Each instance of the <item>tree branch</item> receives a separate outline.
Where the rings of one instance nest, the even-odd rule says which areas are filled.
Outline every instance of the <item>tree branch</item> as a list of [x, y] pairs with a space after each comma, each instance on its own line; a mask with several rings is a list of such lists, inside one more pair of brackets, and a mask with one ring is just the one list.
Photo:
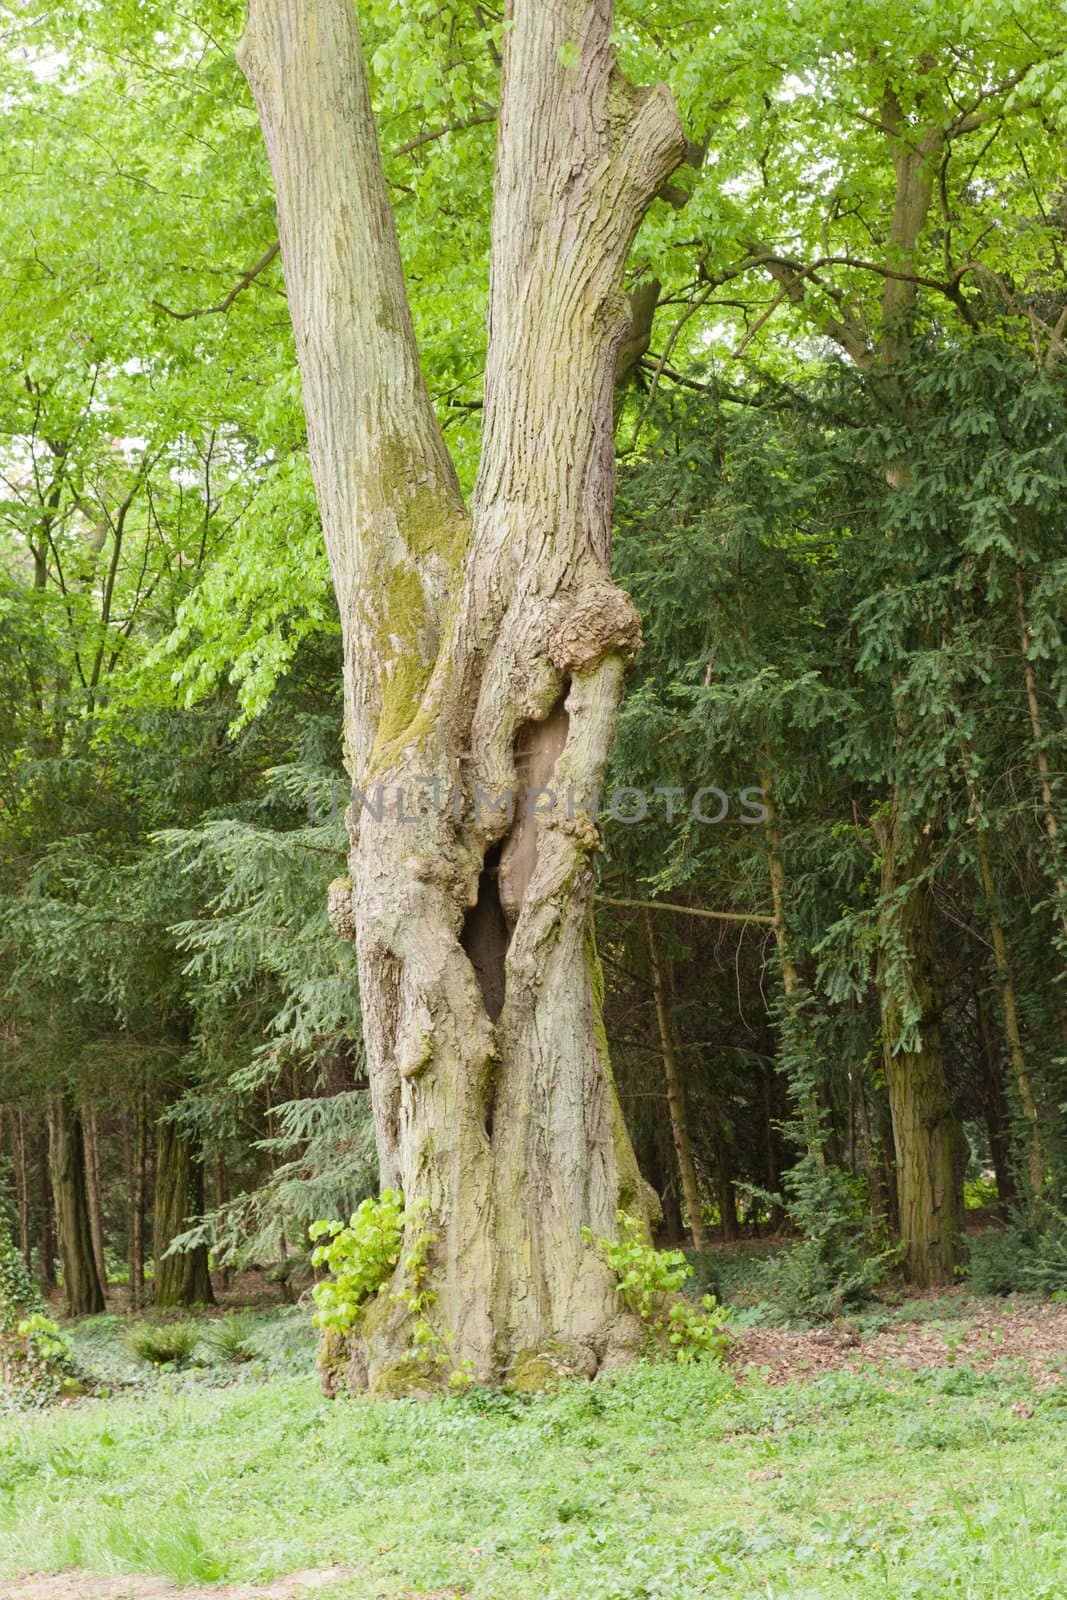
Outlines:
[[267, 268], [279, 253], [280, 243], [276, 240], [267, 250], [256, 264], [243, 274], [239, 281], [220, 303], [214, 306], [177, 311], [154, 298], [150, 303], [156, 308], [176, 320], [181, 321], [214, 314], [224, 314], [228, 311], [240, 294], [249, 287]]
[[458, 480], [433, 409], [419, 358], [360, 41], [357, 8], [348, 0], [251, 0], [237, 58], [254, 94], [275, 182], [281, 253], [301, 375], [312, 468], [349, 659], [367, 664], [348, 674], [349, 760], [360, 769], [369, 758], [381, 723], [412, 698], [413, 682], [433, 663], [465, 539], [466, 515]]

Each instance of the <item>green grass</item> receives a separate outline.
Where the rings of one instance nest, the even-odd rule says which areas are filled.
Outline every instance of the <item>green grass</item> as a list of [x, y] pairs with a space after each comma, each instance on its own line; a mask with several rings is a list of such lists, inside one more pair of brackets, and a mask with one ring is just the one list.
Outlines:
[[[71, 1326], [77, 1363], [113, 1393], [136, 1388], [149, 1391], [210, 1387], [237, 1382], [259, 1382], [270, 1376], [291, 1376], [311, 1372], [318, 1338], [306, 1311], [294, 1306], [260, 1311], [244, 1310], [223, 1315], [157, 1315], [152, 1323], [134, 1322], [111, 1313], [81, 1320]], [[177, 1373], [164, 1355], [157, 1370], [152, 1364], [160, 1354], [159, 1350], [146, 1357], [130, 1346], [154, 1330], [164, 1347], [175, 1331], [193, 1330], [195, 1341], [186, 1355], [196, 1358], [192, 1367]]]
[[344, 1566], [353, 1576], [321, 1593], [346, 1600], [450, 1589], [480, 1600], [783, 1600], [945, 1600], [1060, 1600], [1067, 1588], [1067, 1385], [1036, 1394], [1026, 1373], [1006, 1364], [983, 1376], [962, 1365], [929, 1373], [844, 1373], [775, 1390], [736, 1383], [710, 1363], [685, 1368], [646, 1365], [530, 1403], [481, 1392], [431, 1403], [323, 1402], [311, 1375], [273, 1376], [227, 1367], [229, 1387], [212, 1386], [204, 1373], [166, 1374], [125, 1394], [33, 1417], [0, 1418], [0, 1572], [72, 1568], [157, 1573], [185, 1582], [253, 1581], [308, 1567]]

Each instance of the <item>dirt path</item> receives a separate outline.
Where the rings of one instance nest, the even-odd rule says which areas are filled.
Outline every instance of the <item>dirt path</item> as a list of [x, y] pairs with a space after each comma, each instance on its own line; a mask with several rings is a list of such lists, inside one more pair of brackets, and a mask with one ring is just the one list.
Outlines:
[[275, 1580], [265, 1586], [213, 1586], [209, 1588], [182, 1588], [167, 1580], [143, 1576], [93, 1577], [80, 1573], [21, 1578], [13, 1581], [0, 1580], [0, 1600], [305, 1600], [328, 1585], [348, 1576], [342, 1568], [298, 1572]]
[[[138, 1575], [92, 1577], [81, 1573], [73, 1573], [6, 1580], [0, 1579], [0, 1600], [307, 1600], [330, 1585], [351, 1577], [352, 1573], [341, 1568], [297, 1572], [274, 1580], [264, 1586], [229, 1585], [200, 1588], [181, 1587], [165, 1579]], [[417, 1600], [461, 1600], [462, 1591], [454, 1589], [418, 1591]], [[408, 1591], [396, 1600], [415, 1600], [414, 1591]]]
[[734, 1337], [727, 1358], [740, 1375], [757, 1372], [772, 1383], [815, 1378], [832, 1371], [899, 1366], [914, 1370], [968, 1364], [983, 1372], [1005, 1358], [1023, 1361], [1041, 1387], [1067, 1380], [1067, 1304], [985, 1305], [978, 1307], [963, 1305], [944, 1322], [906, 1322], [874, 1334], [856, 1334], [837, 1326], [805, 1332], [765, 1328], [746, 1329]]

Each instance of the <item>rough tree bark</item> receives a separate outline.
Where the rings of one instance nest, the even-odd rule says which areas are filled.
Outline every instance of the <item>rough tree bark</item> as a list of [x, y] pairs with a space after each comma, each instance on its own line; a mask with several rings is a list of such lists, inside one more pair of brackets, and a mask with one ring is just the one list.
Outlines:
[[85, 1152], [86, 1183], [92, 1246], [98, 1277], [106, 1299], [107, 1289], [107, 1280], [103, 1238], [103, 1227], [99, 1143], [95, 1109], [86, 1105], [81, 1115]]
[[[897, 1165], [897, 1196], [905, 1275], [918, 1286], [952, 1283], [962, 1232], [962, 1129], [952, 1107], [944, 1066], [933, 935], [933, 896], [926, 878], [937, 817], [920, 820], [911, 816], [910, 785], [905, 777], [889, 798], [890, 823], [883, 831], [882, 901], [879, 916], [878, 984], [883, 1045]], [[921, 89], [915, 99], [920, 118], [911, 122], [894, 87], [888, 86], [883, 99], [883, 120], [894, 171], [894, 203], [886, 262], [899, 274], [915, 273], [919, 245], [929, 217], [937, 168], [945, 147], [947, 111]], [[916, 277], [887, 277], [884, 281], [876, 359], [883, 365], [905, 416], [915, 421], [914, 398], [901, 367], [912, 351], [919, 289]], [[911, 462], [899, 459], [886, 463], [886, 479], [890, 489], [904, 489], [911, 481]], [[897, 712], [898, 746], [904, 749], [908, 738], [907, 719]]]
[[69, 1095], [58, 1095], [53, 1098], [48, 1107], [49, 1166], [67, 1314], [73, 1316], [97, 1314], [105, 1309], [105, 1299], [93, 1250], [87, 1190], [84, 1137], [80, 1118]]
[[884, 1060], [896, 1157], [899, 1220], [906, 1275], [911, 1283], [923, 1286], [952, 1283], [962, 1228], [963, 1131], [952, 1105], [943, 1057], [939, 997], [934, 984], [933, 903], [931, 886], [925, 875], [929, 865], [929, 839], [904, 820], [893, 806], [883, 834], [877, 981], [882, 1019]]
[[[420, 370], [353, 6], [346, 0], [252, 0], [239, 58], [254, 93], [275, 179], [283, 260], [303, 382], [311, 458], [345, 639], [346, 760], [358, 791], [388, 795], [380, 820], [353, 804], [351, 876], [335, 921], [354, 932], [382, 1181], [426, 1206], [435, 1244], [428, 1272], [437, 1323], [452, 1336], [451, 1357], [484, 1380], [499, 1377], [521, 1352], [553, 1346], [558, 1358], [588, 1372], [630, 1349], [636, 1330], [619, 1312], [611, 1276], [583, 1234], [614, 1235], [619, 1207], [647, 1214], [654, 1200], [640, 1179], [615, 1094], [600, 1015], [600, 982], [590, 919], [591, 857], [599, 838], [587, 810], [611, 745], [623, 672], [640, 639], [638, 616], [607, 573], [613, 497], [612, 394], [618, 348], [633, 319], [621, 274], [636, 228], [657, 190], [686, 152], [681, 126], [666, 88], [633, 89], [615, 68], [610, 0], [515, 0], [505, 41], [496, 169], [482, 460], [471, 513], [465, 509]], [[349, 1382], [387, 1389], [404, 1367], [409, 1312], [382, 1294], [351, 1343]], [[517, 814], [476, 803], [477, 793], [516, 796]], [[572, 803], [552, 806], [536, 792], [547, 777]]]

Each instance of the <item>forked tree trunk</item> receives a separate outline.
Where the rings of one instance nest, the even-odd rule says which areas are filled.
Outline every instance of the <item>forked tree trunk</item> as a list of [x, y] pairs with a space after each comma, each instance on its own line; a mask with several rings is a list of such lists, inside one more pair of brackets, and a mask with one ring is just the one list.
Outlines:
[[58, 1095], [50, 1103], [48, 1113], [49, 1143], [49, 1165], [67, 1314], [73, 1316], [97, 1314], [105, 1309], [105, 1300], [93, 1250], [87, 1189], [84, 1136], [80, 1118], [69, 1095]]
[[[358, 791], [387, 794], [379, 818], [353, 805], [350, 892], [334, 898], [338, 926], [354, 932], [382, 1182], [425, 1204], [434, 1242], [426, 1287], [437, 1294], [433, 1317], [451, 1339], [450, 1358], [483, 1380], [498, 1377], [518, 1353], [555, 1343], [557, 1357], [587, 1372], [631, 1347], [637, 1330], [619, 1310], [612, 1277], [585, 1235], [615, 1235], [618, 1208], [646, 1214], [651, 1206], [622, 1120], [607, 1055], [590, 910], [596, 827], [588, 812], [613, 738], [623, 671], [640, 638], [637, 615], [607, 573], [614, 481], [612, 395], [618, 347], [632, 320], [621, 274], [636, 228], [656, 191], [685, 154], [684, 136], [667, 90], [634, 90], [615, 69], [610, 0], [514, 0], [505, 41], [496, 169], [482, 462], [471, 513], [466, 512], [420, 370], [351, 0], [252, 0], [239, 57], [256, 99], [276, 185], [282, 252], [302, 377], [312, 465], [345, 636], [346, 762]], [[352, 1341], [349, 1381], [387, 1389], [404, 1367], [411, 1314], [381, 1294]], [[516, 796], [517, 815], [481, 804], [477, 793]], [[548, 782], [569, 800], [552, 806], [537, 790]]]
[[909, 1281], [921, 1287], [951, 1283], [958, 1259], [962, 1217], [962, 1129], [953, 1109], [944, 1067], [938, 999], [935, 986], [931, 888], [924, 875], [929, 861], [929, 843], [893, 811], [881, 842], [883, 864], [879, 914], [878, 985], [883, 1035], [883, 1049], [896, 1157], [898, 1210], [905, 1271]]
[[203, 1166], [190, 1140], [181, 1133], [174, 1123], [163, 1119], [157, 1126], [156, 1196], [154, 1227], [155, 1260], [154, 1269], [154, 1296], [156, 1306], [162, 1308], [214, 1304], [207, 1247], [200, 1245], [182, 1254], [167, 1255], [168, 1246], [204, 1208], [204, 1185]]

